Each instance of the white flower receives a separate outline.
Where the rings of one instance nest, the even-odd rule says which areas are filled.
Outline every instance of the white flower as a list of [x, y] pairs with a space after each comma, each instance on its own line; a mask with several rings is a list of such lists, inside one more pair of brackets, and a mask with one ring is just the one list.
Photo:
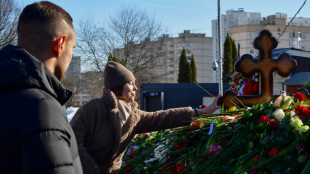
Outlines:
[[154, 150], [155, 159], [161, 160], [165, 155], [165, 152], [169, 149], [163, 149], [164, 145], [161, 145], [157, 146]]
[[277, 119], [280, 121], [282, 121], [285, 116], [285, 114], [283, 110], [281, 109], [276, 109], [273, 113], [272, 115]]

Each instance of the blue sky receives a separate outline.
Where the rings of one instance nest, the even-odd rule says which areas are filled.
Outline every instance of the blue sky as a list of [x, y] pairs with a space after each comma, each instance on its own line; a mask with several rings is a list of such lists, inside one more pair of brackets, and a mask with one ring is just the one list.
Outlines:
[[[170, 34], [170, 36], [176, 36], [184, 30], [188, 29], [192, 32], [201, 33], [205, 33], [209, 36], [211, 36], [211, 20], [216, 19], [217, 17], [217, 0], [52, 0], [50, 1], [60, 6], [70, 13], [74, 21], [74, 25], [77, 25], [78, 21], [82, 20], [88, 17], [94, 18], [98, 22], [104, 22], [108, 21], [109, 16], [122, 7], [131, 6], [135, 6], [139, 8], [144, 9], [151, 15], [155, 16], [157, 20], [161, 22], [165, 28], [165, 33]], [[282, 12], [287, 13], [288, 17], [293, 17], [305, 0], [226, 0], [221, 0], [221, 13], [225, 14], [227, 10], [238, 10], [238, 8], [243, 8], [247, 12], [261, 12], [262, 16], [264, 17], [275, 14], [277, 12]], [[303, 8], [297, 16], [298, 17], [305, 17], [310, 18], [310, 2], [307, 2]], [[32, 0], [17, 0], [22, 7], [36, 1]]]

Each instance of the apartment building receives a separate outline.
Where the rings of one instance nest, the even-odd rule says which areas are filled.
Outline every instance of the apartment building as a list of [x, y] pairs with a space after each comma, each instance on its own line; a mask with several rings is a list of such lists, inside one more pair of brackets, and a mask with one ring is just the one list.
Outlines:
[[246, 54], [250, 54], [255, 57], [259, 51], [253, 48], [253, 41], [258, 35], [261, 30], [269, 30], [272, 34], [278, 41], [278, 48], [295, 48], [305, 50], [310, 50], [310, 18], [298, 18], [294, 19], [290, 26], [287, 27], [288, 22], [290, 22], [290, 18], [287, 18], [285, 14], [277, 13], [276, 15], [272, 15], [262, 19], [259, 25], [254, 25], [250, 24], [230, 27], [230, 32], [231, 36], [235, 41], [235, 43], [240, 45], [240, 55]]
[[[190, 30], [184, 30], [184, 32], [178, 34], [178, 37], [171, 37], [167, 34], [164, 34], [154, 41], [150, 41], [147, 49], [152, 51], [149, 51], [149, 54], [144, 55], [146, 56], [155, 55], [154, 62], [151, 67], [143, 72], [144, 75], [151, 74], [156, 74], [157, 78], [153, 78], [151, 82], [164, 83], [177, 83], [179, 70], [179, 59], [183, 48], [185, 48], [188, 61], [189, 63], [193, 54], [196, 63], [197, 73], [197, 83], [207, 83], [213, 81], [213, 75], [212, 64], [213, 60], [212, 53], [213, 51], [212, 46], [213, 44], [212, 37], [206, 37], [205, 34], [199, 33], [191, 33]], [[122, 59], [124, 55], [124, 48], [114, 50], [115, 55], [118, 59]]]
[[[259, 25], [260, 23], [261, 17], [261, 13], [259, 12], [245, 12], [243, 8], [239, 8], [238, 10], [227, 10], [225, 15], [221, 15], [221, 26], [220, 30], [221, 38], [220, 36], [222, 46], [226, 38], [226, 33], [231, 33], [230, 31], [231, 27], [246, 25]], [[214, 45], [213, 46], [213, 59], [214, 61], [218, 60], [218, 54], [219, 50], [217, 42], [218, 44], [218, 23], [217, 19], [213, 20], [212, 21], [212, 36]], [[218, 84], [218, 80], [219, 72], [217, 71], [215, 72], [214, 73], [214, 77], [213, 82], [217, 82]], [[223, 47], [221, 51], [222, 53], [223, 51]]]

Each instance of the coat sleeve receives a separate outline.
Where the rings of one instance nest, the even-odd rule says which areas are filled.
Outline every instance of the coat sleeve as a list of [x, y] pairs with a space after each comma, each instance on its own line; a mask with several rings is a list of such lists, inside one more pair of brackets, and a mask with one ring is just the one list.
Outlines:
[[87, 103], [81, 107], [79, 109], [76, 113], [72, 119], [70, 123], [75, 134], [77, 141], [79, 153], [84, 173], [97, 174], [100, 172], [100, 168], [96, 162], [87, 151], [86, 142], [87, 142], [87, 138], [93, 134], [92, 130], [94, 130], [91, 125], [95, 125], [93, 123], [96, 110], [96, 108], [101, 106], [96, 107], [95, 102], [89, 102]]
[[137, 133], [149, 132], [172, 128], [183, 126], [190, 125], [191, 121], [191, 118], [193, 114], [193, 109], [190, 107], [184, 107], [182, 108], [177, 108], [152, 112], [147, 112], [140, 110], [136, 111], [138, 112], [136, 113], [140, 115], [140, 120], [137, 124], [137, 125], [136, 129]]
[[[82, 170], [80, 161], [77, 153], [76, 141], [70, 133], [73, 133], [67, 120], [65, 110], [56, 100], [44, 98], [30, 103], [30, 107], [28, 107], [22, 120], [20, 125], [21, 127], [20, 135], [22, 160], [23, 168], [23, 173], [27, 174], [30, 173], [50, 173], [65, 174], [70, 173], [74, 174], [79, 173], [83, 173]], [[74, 156], [73, 151], [74, 147], [76, 152]]]

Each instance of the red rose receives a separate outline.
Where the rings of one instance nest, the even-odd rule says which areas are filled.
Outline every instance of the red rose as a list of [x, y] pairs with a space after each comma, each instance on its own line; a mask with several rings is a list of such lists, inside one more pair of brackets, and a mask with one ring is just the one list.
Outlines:
[[309, 116], [309, 112], [308, 107], [303, 107], [301, 111], [302, 115], [303, 116], [307, 118], [308, 116], [309, 118], [308, 114]]
[[149, 135], [147, 133], [143, 133], [143, 136], [146, 137]]
[[124, 159], [125, 164], [126, 163], [130, 160], [129, 159], [128, 157]]
[[257, 168], [254, 168], [251, 172], [251, 174], [255, 174], [257, 170]]
[[139, 140], [141, 140], [141, 137], [139, 136], [135, 137]]
[[203, 104], [203, 105], [200, 106], [200, 108], [206, 108], [207, 106]]
[[170, 167], [168, 166], [164, 166], [161, 170], [162, 173], [166, 172], [165, 171], [170, 169]]
[[193, 131], [199, 128], [200, 122], [198, 121], [194, 121], [191, 123], [190, 130], [191, 131]]
[[132, 157], [136, 156], [136, 152], [132, 152], [129, 156]]
[[255, 156], [253, 160], [255, 161], [253, 162], [257, 162], [258, 158], [259, 158], [260, 154], [259, 154]]
[[305, 100], [302, 93], [301, 92], [297, 92], [293, 95], [295, 100], [304, 101], [305, 101]]
[[228, 144], [229, 140], [226, 138], [221, 138], [220, 141], [222, 146], [224, 146]]
[[269, 122], [271, 129], [276, 130], [278, 130], [279, 127], [276, 121], [274, 120], [270, 120]]
[[179, 144], [174, 144], [174, 146], [176, 150], [180, 150], [181, 149], [181, 145]]
[[131, 167], [128, 166], [124, 169], [124, 173], [127, 173], [131, 171]]
[[302, 115], [303, 105], [302, 107], [299, 103], [294, 109], [297, 116], [301, 117]]
[[264, 124], [268, 123], [269, 119], [267, 116], [262, 115], [259, 121], [259, 122]]
[[268, 156], [270, 156], [270, 157], [275, 155], [279, 153], [279, 150], [277, 148], [273, 148], [268, 152]]
[[184, 170], [186, 167], [184, 164], [178, 164], [177, 167], [177, 173], [178, 173]]
[[302, 143], [297, 146], [298, 150], [300, 150], [305, 147], [306, 147], [306, 143]]

